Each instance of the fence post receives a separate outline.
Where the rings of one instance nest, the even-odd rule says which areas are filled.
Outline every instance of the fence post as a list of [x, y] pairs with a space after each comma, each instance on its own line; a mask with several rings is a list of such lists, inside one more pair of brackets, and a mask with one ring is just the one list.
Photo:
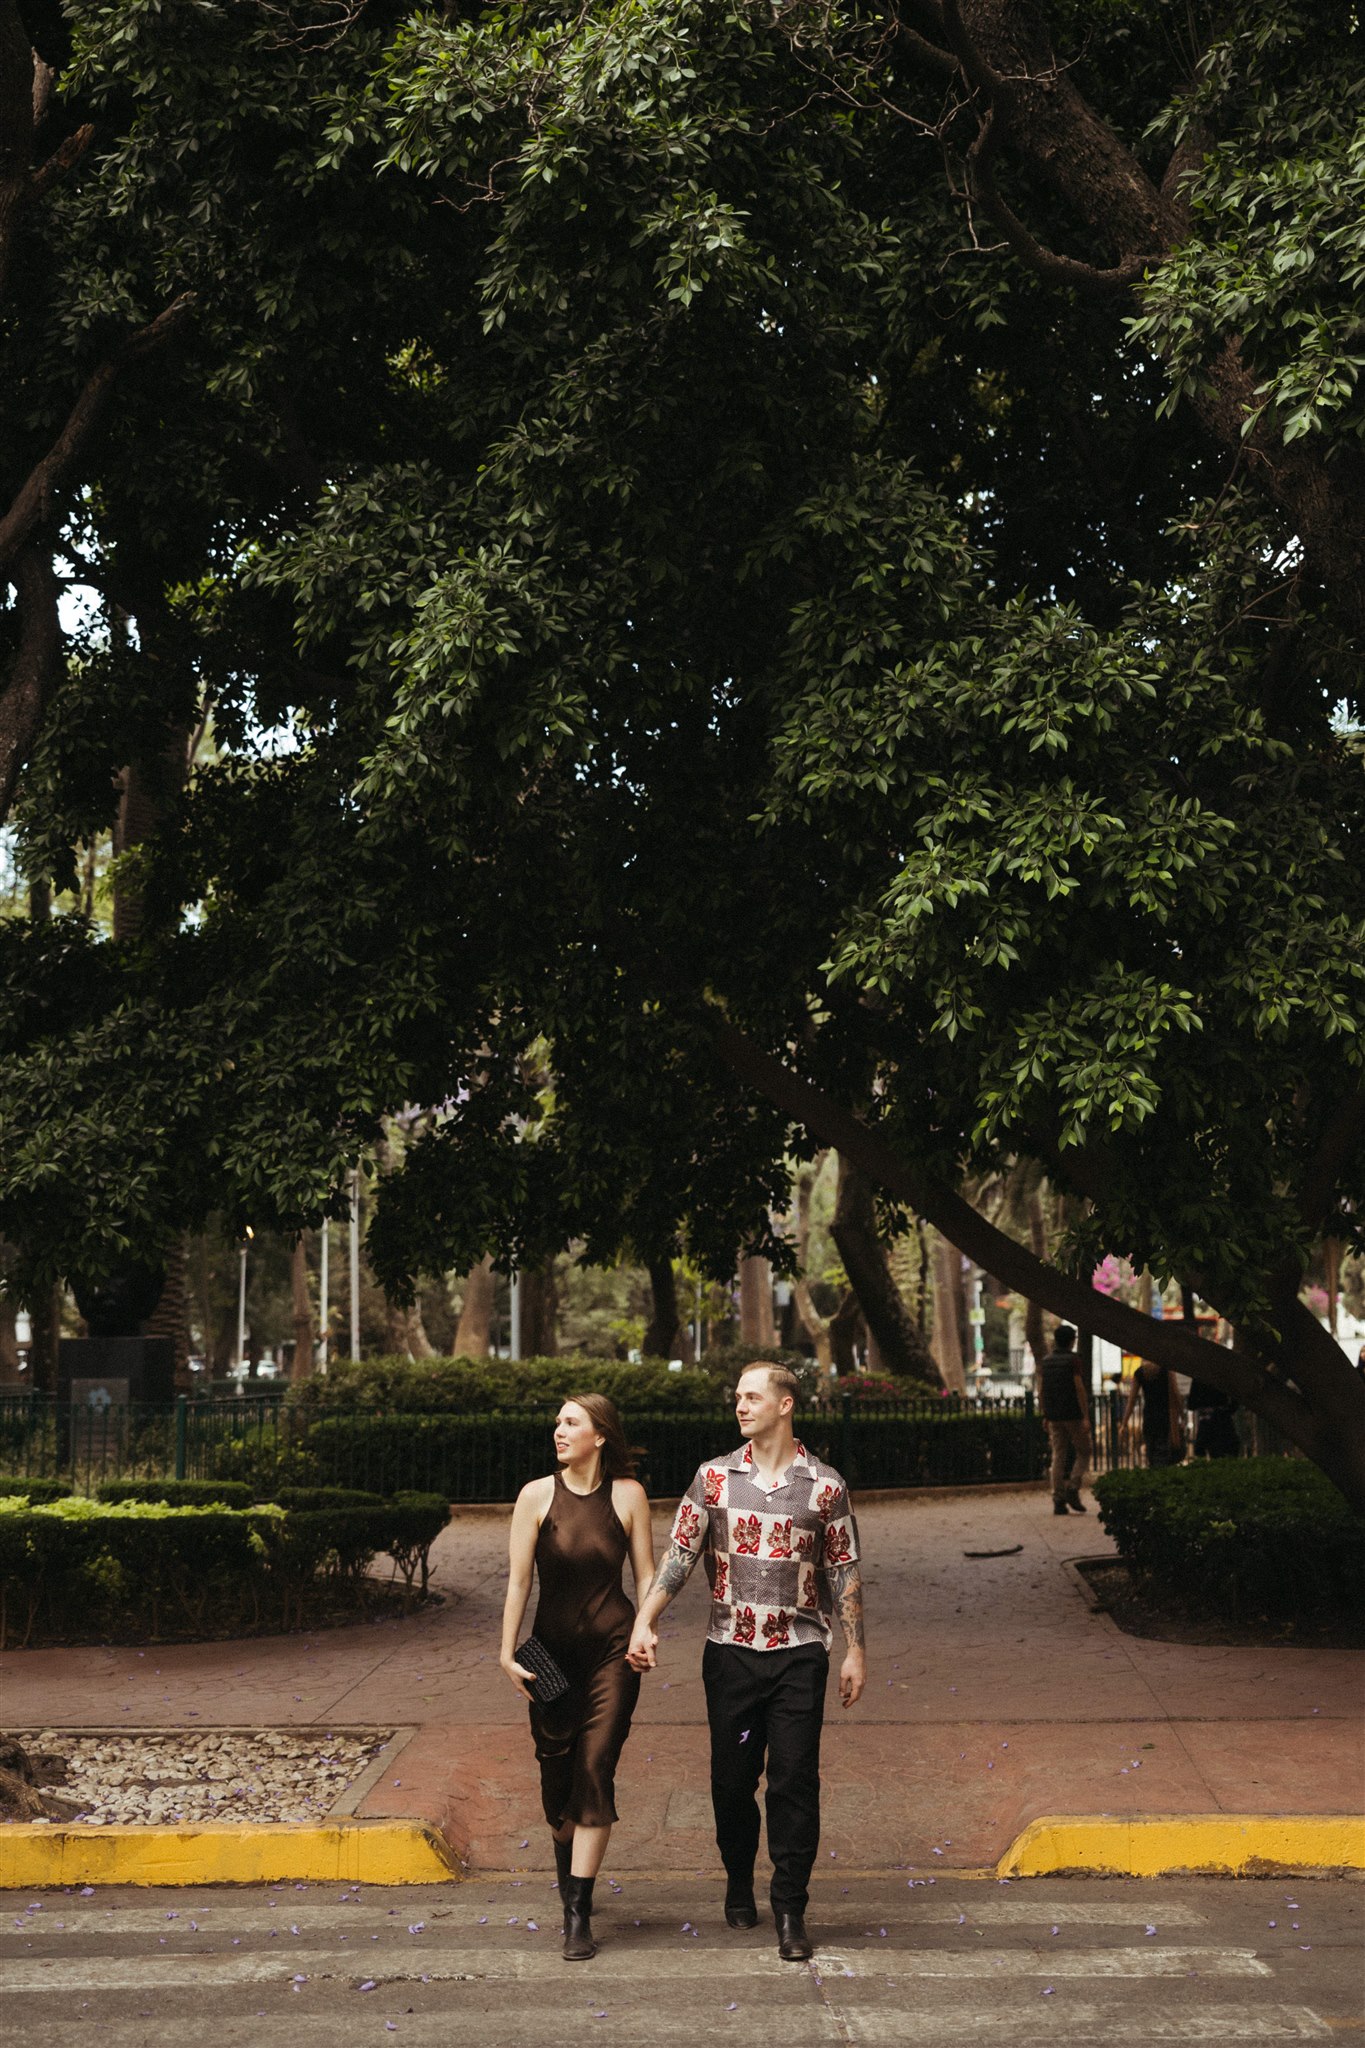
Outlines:
[[838, 1469], [847, 1484], [853, 1484], [849, 1469], [850, 1435], [849, 1431], [851, 1404], [851, 1398], [846, 1392], [840, 1395], [840, 1440]]
[[181, 1393], [176, 1400], [174, 1435], [174, 1477], [178, 1482], [186, 1477], [187, 1426], [187, 1396]]

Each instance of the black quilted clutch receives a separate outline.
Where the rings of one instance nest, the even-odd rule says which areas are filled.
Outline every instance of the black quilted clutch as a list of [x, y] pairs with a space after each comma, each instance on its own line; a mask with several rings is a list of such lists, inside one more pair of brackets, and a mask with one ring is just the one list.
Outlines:
[[569, 1690], [569, 1680], [554, 1657], [535, 1636], [531, 1635], [515, 1650], [514, 1659], [517, 1664], [534, 1673], [534, 1695], [537, 1704], [546, 1705], [558, 1699]]

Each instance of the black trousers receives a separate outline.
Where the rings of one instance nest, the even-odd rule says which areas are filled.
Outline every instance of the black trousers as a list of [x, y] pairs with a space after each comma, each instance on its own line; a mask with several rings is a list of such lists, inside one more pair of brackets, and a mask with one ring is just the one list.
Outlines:
[[775, 1911], [804, 1911], [808, 1900], [808, 1883], [819, 1842], [819, 1756], [828, 1670], [828, 1652], [818, 1644], [762, 1652], [706, 1641], [703, 1670], [711, 1738], [711, 1782], [717, 1844], [730, 1881], [740, 1888], [751, 1886], [759, 1838], [758, 1781], [767, 1764], [766, 1810], [768, 1853], [774, 1866], [770, 1897]]

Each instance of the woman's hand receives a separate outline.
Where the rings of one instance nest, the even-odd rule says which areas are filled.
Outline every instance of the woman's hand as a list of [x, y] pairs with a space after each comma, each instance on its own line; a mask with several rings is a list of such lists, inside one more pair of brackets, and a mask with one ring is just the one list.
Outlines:
[[519, 1693], [530, 1703], [534, 1703], [534, 1696], [528, 1689], [528, 1683], [534, 1683], [535, 1674], [516, 1663], [512, 1655], [504, 1655], [500, 1657], [500, 1666]]

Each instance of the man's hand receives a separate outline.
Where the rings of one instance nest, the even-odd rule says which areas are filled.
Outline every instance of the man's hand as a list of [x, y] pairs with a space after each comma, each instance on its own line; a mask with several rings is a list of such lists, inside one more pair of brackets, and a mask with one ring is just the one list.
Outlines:
[[638, 1672], [643, 1673], [656, 1667], [657, 1633], [649, 1623], [642, 1618], [637, 1617], [626, 1654], [626, 1662]]
[[866, 1652], [860, 1645], [848, 1649], [840, 1669], [839, 1686], [841, 1704], [845, 1709], [856, 1703], [863, 1693], [866, 1682]]

